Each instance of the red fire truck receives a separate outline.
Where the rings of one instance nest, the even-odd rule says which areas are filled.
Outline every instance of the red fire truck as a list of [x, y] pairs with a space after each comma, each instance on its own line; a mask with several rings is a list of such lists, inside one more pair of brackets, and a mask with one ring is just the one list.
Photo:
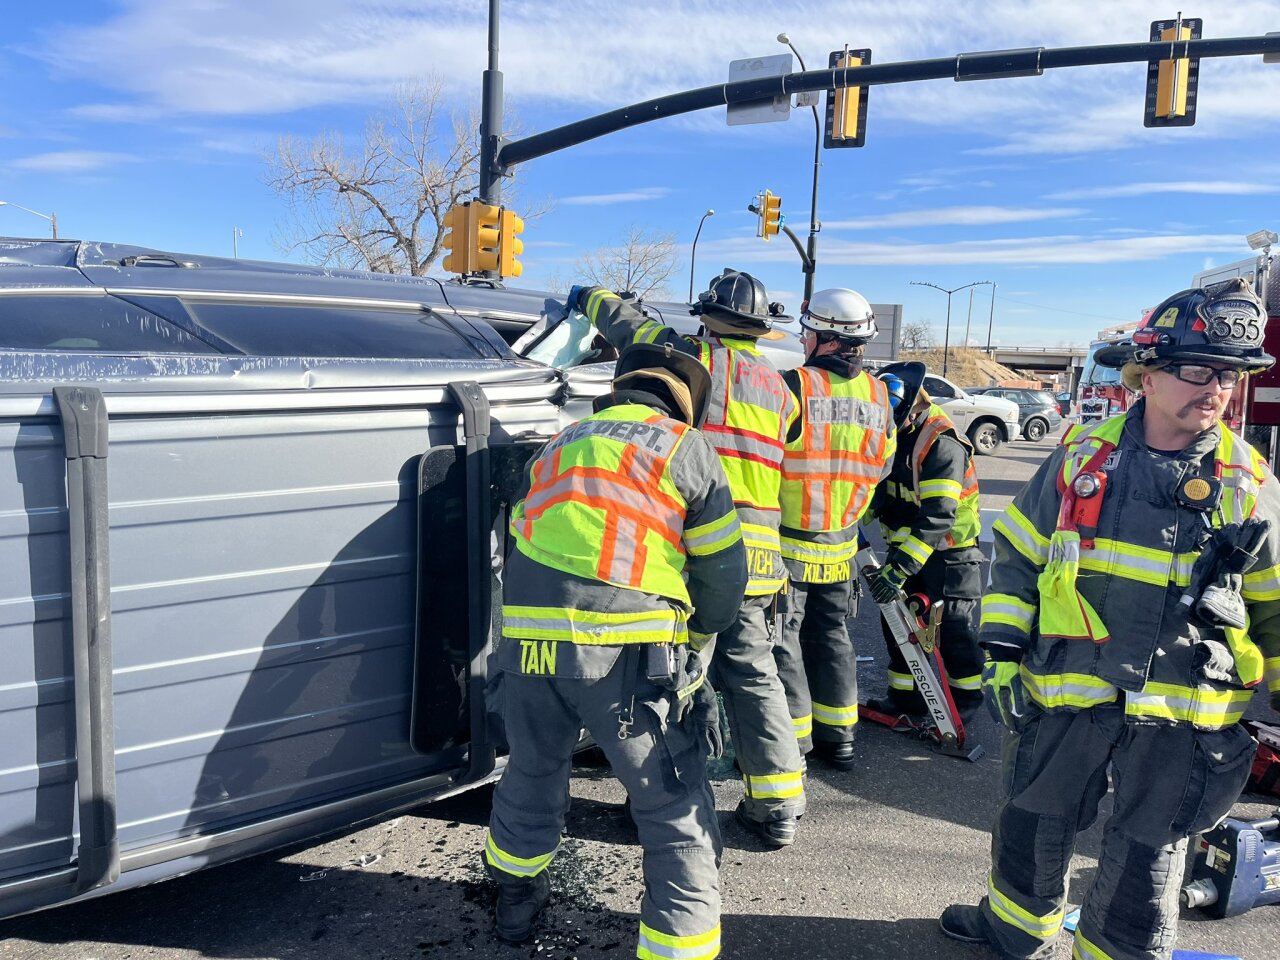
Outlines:
[[[1276, 429], [1280, 424], [1280, 365], [1248, 378], [1246, 389], [1238, 392], [1227, 412], [1229, 424], [1238, 431], [1248, 430], [1245, 436], [1268, 455], [1274, 469], [1277, 451]], [[1273, 356], [1280, 356], [1280, 264], [1271, 264], [1270, 245], [1265, 245], [1261, 255], [1195, 274], [1193, 286], [1203, 286], [1241, 276], [1253, 286], [1267, 308], [1268, 318], [1263, 348]], [[1250, 237], [1251, 245], [1258, 234]]]
[[1080, 380], [1078, 412], [1080, 422], [1087, 423], [1101, 420], [1127, 409], [1136, 396], [1121, 384], [1120, 370], [1098, 365], [1095, 359], [1098, 350], [1128, 339], [1151, 311], [1147, 310], [1141, 321], [1116, 326], [1100, 331], [1097, 339], [1091, 342]]

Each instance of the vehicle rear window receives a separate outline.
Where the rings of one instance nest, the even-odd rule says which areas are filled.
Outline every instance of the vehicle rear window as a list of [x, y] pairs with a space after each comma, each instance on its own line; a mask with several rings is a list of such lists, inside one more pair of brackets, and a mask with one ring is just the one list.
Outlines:
[[0, 298], [0, 348], [13, 350], [64, 351], [137, 354], [217, 354], [217, 350], [163, 318], [147, 310], [111, 296], [7, 296]]
[[1029, 394], [1033, 402], [1052, 406], [1056, 406], [1057, 401], [1052, 395], [1047, 392], [1041, 391], [1033, 391]]
[[[198, 325], [247, 355], [365, 358], [448, 359], [476, 359], [483, 351], [435, 314], [423, 309], [396, 310], [371, 307], [250, 302], [216, 303], [185, 300], [185, 305]], [[496, 351], [486, 343], [491, 357]]]

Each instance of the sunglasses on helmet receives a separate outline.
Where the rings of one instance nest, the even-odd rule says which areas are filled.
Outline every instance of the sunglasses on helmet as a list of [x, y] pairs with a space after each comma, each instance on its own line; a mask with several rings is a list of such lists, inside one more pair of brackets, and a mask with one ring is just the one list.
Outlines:
[[1165, 365], [1162, 369], [1185, 382], [1200, 386], [1207, 385], [1216, 378], [1220, 386], [1225, 389], [1233, 387], [1241, 380], [1244, 375], [1243, 371], [1235, 368], [1218, 369], [1204, 364], [1180, 363]]

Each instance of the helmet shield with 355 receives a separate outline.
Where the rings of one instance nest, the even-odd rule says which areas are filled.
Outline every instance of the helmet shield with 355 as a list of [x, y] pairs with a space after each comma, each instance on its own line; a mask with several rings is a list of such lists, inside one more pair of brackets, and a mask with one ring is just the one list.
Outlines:
[[714, 333], [733, 336], [761, 337], [770, 331], [773, 320], [782, 318], [779, 305], [769, 303], [764, 285], [752, 275], [727, 268], [713, 280], [708, 290], [700, 294], [691, 311], [695, 315], [702, 315], [705, 326]]
[[878, 331], [871, 305], [862, 295], [853, 290], [845, 288], [832, 288], [816, 292], [804, 306], [800, 319], [801, 327], [814, 332], [831, 334], [856, 344], [863, 344], [876, 336]]
[[1134, 333], [1131, 342], [1098, 350], [1096, 361], [1103, 366], [1120, 367], [1129, 361], [1152, 365], [1172, 361], [1218, 363], [1256, 372], [1271, 367], [1276, 360], [1262, 349], [1267, 318], [1263, 304], [1243, 278], [1234, 278], [1223, 283], [1180, 291], [1159, 304]]

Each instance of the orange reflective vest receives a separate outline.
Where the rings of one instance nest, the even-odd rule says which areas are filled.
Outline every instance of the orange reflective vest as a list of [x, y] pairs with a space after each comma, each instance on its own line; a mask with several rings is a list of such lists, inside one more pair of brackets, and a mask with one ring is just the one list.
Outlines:
[[[851, 379], [818, 367], [798, 367], [800, 408], [803, 426], [800, 436], [785, 445], [780, 496], [782, 515], [781, 545], [783, 557], [794, 562], [791, 575], [796, 576], [796, 564], [820, 566], [848, 563], [857, 549], [857, 522], [865, 511], [886, 464], [893, 456], [897, 444], [890, 430], [891, 414], [885, 383], [865, 372]], [[815, 571], [816, 580], [826, 579]]]
[[568, 428], [547, 445], [533, 467], [531, 490], [515, 511], [510, 527], [518, 549], [540, 564], [578, 576], [666, 597], [688, 608], [691, 600], [683, 577], [686, 553], [682, 540], [687, 505], [669, 474], [668, 464], [688, 429], [687, 425], [652, 412], [648, 407], [626, 404], [605, 409]]

